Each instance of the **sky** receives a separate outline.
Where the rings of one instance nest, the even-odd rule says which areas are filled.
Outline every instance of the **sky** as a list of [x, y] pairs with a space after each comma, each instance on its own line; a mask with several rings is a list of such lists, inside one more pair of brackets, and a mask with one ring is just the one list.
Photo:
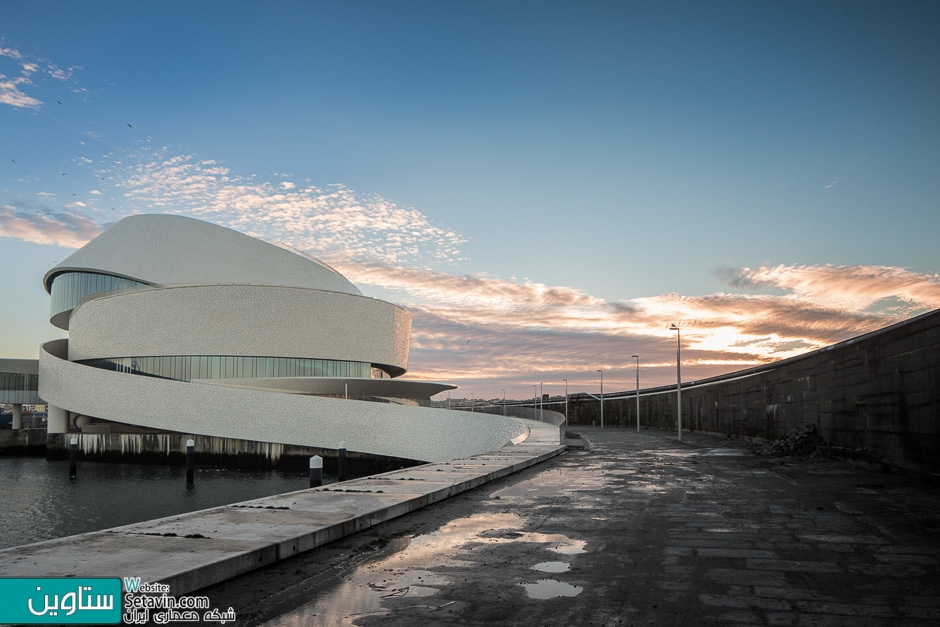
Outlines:
[[0, 357], [36, 358], [41, 342], [65, 336], [49, 324], [44, 272], [120, 218], [137, 213], [171, 213], [194, 217], [295, 247], [328, 262], [368, 295], [403, 305], [414, 315], [408, 377], [459, 384], [454, 397], [531, 398], [536, 383], [547, 394], [598, 392], [602, 369], [605, 392], [634, 389], [638, 355], [641, 388], [676, 383], [676, 324], [681, 334], [683, 382], [795, 356], [940, 308], [940, 6], [937, 2], [492, 1], [201, 2], [67, 2], [0, 0]]

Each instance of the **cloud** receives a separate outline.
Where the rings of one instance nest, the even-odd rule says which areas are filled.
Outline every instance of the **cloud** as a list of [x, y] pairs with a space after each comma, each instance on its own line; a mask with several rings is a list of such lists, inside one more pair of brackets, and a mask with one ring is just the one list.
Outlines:
[[[940, 306], [940, 277], [890, 266], [768, 265], [755, 268], [726, 268], [716, 272], [728, 288], [725, 292], [696, 296], [661, 294], [611, 302], [572, 287], [479, 274], [457, 274], [449, 270], [467, 239], [417, 211], [376, 195], [363, 195], [341, 185], [318, 187], [301, 180], [266, 181], [257, 176], [237, 174], [216, 161], [162, 149], [114, 158], [110, 170], [98, 172], [97, 187], [107, 178], [123, 196], [120, 213], [163, 212], [193, 216], [291, 247], [324, 260], [361, 287], [392, 293], [388, 299], [404, 304], [414, 316], [409, 377], [451, 381], [490, 397], [506, 387], [510, 397], [528, 395], [531, 383], [568, 379], [573, 390], [595, 390], [600, 367], [610, 390], [633, 389], [635, 372], [629, 355], [640, 354], [644, 387], [674, 382], [676, 333], [667, 329], [673, 322], [681, 327], [684, 380], [694, 380], [784, 358], [830, 345]], [[18, 203], [0, 211], [0, 236], [77, 248], [101, 232], [104, 226], [82, 215], [79, 203], [72, 213]]]
[[64, 212], [39, 211], [44, 207], [30, 211], [19, 209], [7, 204], [0, 211], [0, 237], [10, 237], [34, 243], [72, 248], [79, 248], [104, 230], [102, 226], [82, 216]]
[[[414, 314], [412, 360], [421, 363], [412, 373], [428, 378], [480, 384], [481, 380], [509, 382], [548, 376], [571, 379], [579, 371], [585, 377], [598, 368], [608, 369], [611, 385], [630, 386], [629, 355], [641, 354], [650, 382], [661, 384], [674, 380], [675, 332], [667, 329], [671, 322], [680, 325], [685, 375], [693, 380], [781, 359], [826, 346], [940, 306], [936, 293], [940, 286], [938, 277], [913, 273], [900, 268], [791, 266], [770, 276], [742, 268], [736, 272], [742, 285], [770, 283], [793, 290], [787, 295], [724, 293], [693, 297], [667, 294], [612, 303], [575, 289], [499, 279], [484, 275], [462, 276], [421, 268], [392, 266], [379, 261], [360, 263], [328, 260], [355, 283], [398, 290], [401, 302]], [[854, 309], [837, 306], [826, 295], [839, 291], [861, 292], [870, 296]], [[894, 293], [909, 297], [908, 303], [893, 303], [881, 310], [866, 308], [877, 296]]]
[[33, 84], [25, 77], [7, 78], [4, 74], [0, 74], [0, 103], [10, 105], [19, 108], [37, 108], [42, 104], [41, 101], [21, 91], [20, 87], [24, 85], [29, 85]]
[[45, 68], [41, 74], [61, 82], [66, 82], [70, 80], [75, 70], [80, 68], [73, 67], [62, 69], [47, 60], [29, 58], [21, 52], [15, 49], [6, 47], [0, 47], [0, 57], [5, 57], [17, 62], [20, 67], [20, 76], [11, 78], [4, 74], [0, 74], [0, 103], [20, 108], [28, 108], [37, 109], [42, 105], [42, 101], [24, 92], [23, 88], [35, 86], [30, 77], [40, 72], [40, 67]]
[[756, 269], [744, 268], [725, 271], [723, 275], [728, 284], [743, 289], [755, 289], [768, 286], [784, 289], [800, 300], [817, 304], [826, 303], [826, 309], [854, 311], [864, 311], [888, 299], [895, 299], [915, 308], [919, 307], [932, 309], [940, 307], [940, 275], [918, 274], [899, 267], [862, 265], [852, 266], [827, 265], [818, 266], [792, 265], [762, 266]]
[[260, 180], [256, 177], [236, 175], [227, 168], [212, 161], [199, 161], [192, 155], [170, 155], [166, 149], [140, 154], [125, 170], [119, 185], [124, 191], [127, 204], [139, 211], [163, 211], [191, 215], [255, 235], [283, 241], [317, 256], [335, 254], [358, 260], [378, 258], [391, 262], [404, 263], [447, 261], [458, 257], [461, 245], [467, 241], [451, 230], [438, 226], [417, 210], [399, 205], [378, 195], [361, 195], [341, 185], [332, 185], [326, 188], [286, 181], [275, 183]]

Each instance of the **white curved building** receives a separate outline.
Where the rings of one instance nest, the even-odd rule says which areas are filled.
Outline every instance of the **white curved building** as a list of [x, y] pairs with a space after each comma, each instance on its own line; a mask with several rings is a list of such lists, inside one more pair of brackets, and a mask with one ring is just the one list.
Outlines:
[[394, 379], [407, 371], [411, 322], [411, 314], [396, 305], [363, 296], [343, 275], [311, 257], [214, 225], [181, 216], [145, 214], [123, 219], [45, 274], [44, 284], [51, 297], [50, 323], [69, 331], [69, 338], [44, 344], [40, 353], [39, 394], [49, 405], [49, 433], [112, 433], [143, 429], [332, 449], [345, 440], [348, 450], [431, 462], [488, 451], [525, 438], [528, 430], [523, 421], [499, 416], [462, 413], [424, 407], [431, 396], [456, 386]]

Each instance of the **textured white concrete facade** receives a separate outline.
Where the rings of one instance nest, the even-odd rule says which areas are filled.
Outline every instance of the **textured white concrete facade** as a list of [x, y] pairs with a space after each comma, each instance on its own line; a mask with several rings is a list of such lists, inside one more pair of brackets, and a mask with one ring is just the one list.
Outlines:
[[66, 339], [46, 343], [40, 355], [40, 374], [44, 397], [51, 405], [68, 408], [72, 412], [117, 422], [200, 435], [337, 449], [338, 442], [346, 441], [348, 450], [426, 461], [440, 461], [501, 448], [528, 431], [523, 421], [499, 416], [381, 403], [375, 403], [151, 378], [87, 367], [64, 359]]
[[69, 271], [104, 272], [160, 286], [237, 284], [303, 287], [361, 295], [360, 291], [344, 277], [320, 261], [223, 227], [175, 215], [143, 214], [124, 218], [50, 270], [43, 279], [47, 292], [54, 275]]
[[263, 286], [225, 285], [140, 290], [88, 300], [72, 311], [70, 323], [69, 360], [131, 356], [198, 355], [270, 356], [358, 361], [390, 366], [394, 375], [407, 371], [411, 321], [411, 315], [402, 308], [379, 300], [349, 294], [308, 289]]
[[[46, 343], [39, 354], [39, 393], [49, 404], [49, 432], [98, 431], [109, 422], [149, 429], [286, 445], [334, 448], [343, 440], [352, 451], [435, 462], [480, 453], [524, 440], [531, 431], [519, 419], [419, 407], [419, 402], [454, 385], [368, 378], [369, 365], [396, 377], [407, 372], [411, 315], [399, 306], [363, 296], [350, 282], [323, 263], [221, 227], [168, 214], [127, 217], [51, 270], [44, 279], [46, 289], [64, 296], [53, 309], [55, 322], [69, 330], [70, 338]], [[247, 370], [249, 378], [239, 372], [176, 373], [140, 365], [192, 359], [239, 360], [331, 362], [337, 369], [304, 366], [302, 370]], [[147, 284], [122, 292], [123, 278]], [[366, 402], [352, 397], [389, 401]], [[342, 377], [313, 375], [339, 373]]]

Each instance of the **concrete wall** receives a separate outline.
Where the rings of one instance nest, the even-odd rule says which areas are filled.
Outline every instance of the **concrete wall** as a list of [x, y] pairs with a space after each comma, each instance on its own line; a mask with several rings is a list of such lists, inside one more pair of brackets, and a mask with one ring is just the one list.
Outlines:
[[[194, 439], [195, 464], [199, 467], [214, 467], [268, 469], [307, 471], [309, 467], [309, 457], [319, 455], [323, 460], [324, 472], [336, 474], [339, 454], [336, 449], [298, 446], [178, 433], [100, 433], [48, 434], [42, 431], [43, 454], [49, 459], [68, 459], [68, 441], [73, 437], [78, 439], [79, 461], [93, 461], [150, 464], [185, 465], [186, 441]], [[372, 455], [351, 451], [347, 455], [347, 470], [350, 477], [363, 476], [418, 465], [420, 461]], [[0, 430], [0, 444], [4, 441]], [[23, 452], [11, 450], [9, 454]]]
[[355, 295], [310, 289], [265, 286], [215, 285], [140, 290], [87, 300], [73, 311], [70, 319], [69, 359], [73, 361], [98, 358], [173, 355], [221, 355], [311, 358], [356, 361], [388, 366], [391, 374], [398, 376], [407, 371], [412, 316], [405, 310], [387, 302]]
[[47, 446], [47, 434], [45, 428], [29, 429], [25, 428], [16, 430], [5, 428], [0, 430], [0, 456], [11, 455], [22, 455], [41, 456], [46, 454]]
[[[749, 370], [682, 385], [682, 429], [723, 434], [760, 441], [773, 440], [806, 423], [815, 423], [829, 445], [868, 452], [882, 463], [921, 473], [940, 473], [940, 310], [798, 357]], [[641, 425], [676, 431], [676, 390], [673, 386], [641, 391], [640, 402]], [[605, 425], [634, 427], [636, 419], [635, 396], [629, 392], [619, 398], [604, 398]], [[569, 405], [569, 421], [571, 425], [599, 423], [599, 402], [583, 397], [573, 397]]]

